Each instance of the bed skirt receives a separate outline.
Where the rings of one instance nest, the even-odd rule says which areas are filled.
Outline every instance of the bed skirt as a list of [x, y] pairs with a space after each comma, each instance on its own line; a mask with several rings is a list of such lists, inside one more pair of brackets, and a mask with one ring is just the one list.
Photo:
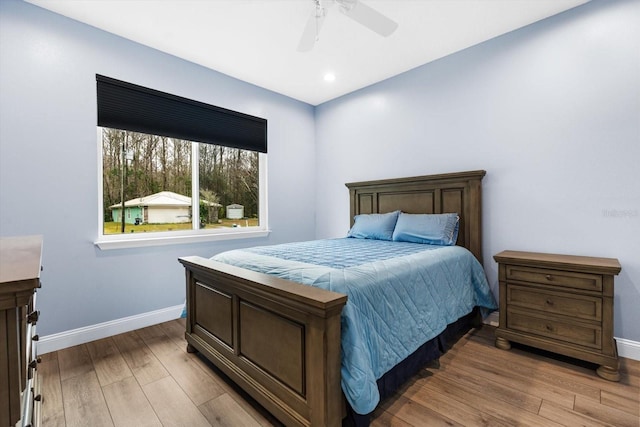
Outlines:
[[[465, 334], [472, 328], [482, 326], [482, 319], [479, 308], [477, 306], [472, 312], [452, 323], [440, 334], [424, 344], [413, 353], [377, 380], [377, 384], [380, 395], [380, 401], [392, 395], [403, 385], [429, 362], [436, 360], [442, 355]], [[372, 413], [364, 415], [355, 413], [347, 403], [347, 416], [343, 423], [344, 426], [363, 427], [369, 427]]]

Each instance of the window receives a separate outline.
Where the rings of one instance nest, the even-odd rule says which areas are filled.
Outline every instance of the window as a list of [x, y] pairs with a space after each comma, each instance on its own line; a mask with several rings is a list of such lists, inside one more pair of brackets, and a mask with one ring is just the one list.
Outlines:
[[218, 238], [254, 237], [267, 234], [266, 197], [266, 120], [204, 104], [97, 75], [98, 87], [98, 133], [100, 160], [100, 230], [97, 245], [103, 249], [193, 241]]

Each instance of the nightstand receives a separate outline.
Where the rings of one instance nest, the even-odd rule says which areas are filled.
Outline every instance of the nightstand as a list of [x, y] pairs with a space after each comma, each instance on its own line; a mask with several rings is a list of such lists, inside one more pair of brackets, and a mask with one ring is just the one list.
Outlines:
[[496, 333], [496, 347], [508, 350], [512, 341], [579, 359], [599, 364], [597, 375], [611, 381], [619, 381], [619, 365], [616, 344], [613, 334], [613, 313], [614, 277], [622, 270], [619, 261], [614, 259], [513, 251], [504, 251], [493, 256], [499, 267], [500, 319]]

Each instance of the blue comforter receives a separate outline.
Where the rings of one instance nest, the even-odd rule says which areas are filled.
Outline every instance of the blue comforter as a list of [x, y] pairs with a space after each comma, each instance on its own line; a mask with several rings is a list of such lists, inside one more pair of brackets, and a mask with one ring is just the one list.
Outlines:
[[482, 267], [468, 250], [457, 246], [436, 246], [412, 243], [343, 238], [260, 247], [226, 252], [211, 258], [218, 261], [349, 295], [341, 316], [342, 350], [341, 385], [347, 399], [356, 413], [366, 414], [374, 410], [380, 399], [376, 380], [426, 342], [441, 333], [448, 324], [471, 312], [475, 305], [484, 308], [486, 312], [497, 308]]

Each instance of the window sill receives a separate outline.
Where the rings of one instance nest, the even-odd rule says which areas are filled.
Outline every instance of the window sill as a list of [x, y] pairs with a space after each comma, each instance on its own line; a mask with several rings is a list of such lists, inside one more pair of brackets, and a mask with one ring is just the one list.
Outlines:
[[103, 236], [93, 243], [101, 250], [108, 250], [170, 245], [175, 244], [181, 244], [200, 243], [214, 241], [266, 237], [271, 231], [262, 229], [258, 230], [253, 230], [242, 231], [234, 230], [233, 232], [217, 233], [196, 233], [176, 235], [160, 235], [152, 236], [148, 235], [142, 236], [138, 235], [134, 236], [125, 235]]

